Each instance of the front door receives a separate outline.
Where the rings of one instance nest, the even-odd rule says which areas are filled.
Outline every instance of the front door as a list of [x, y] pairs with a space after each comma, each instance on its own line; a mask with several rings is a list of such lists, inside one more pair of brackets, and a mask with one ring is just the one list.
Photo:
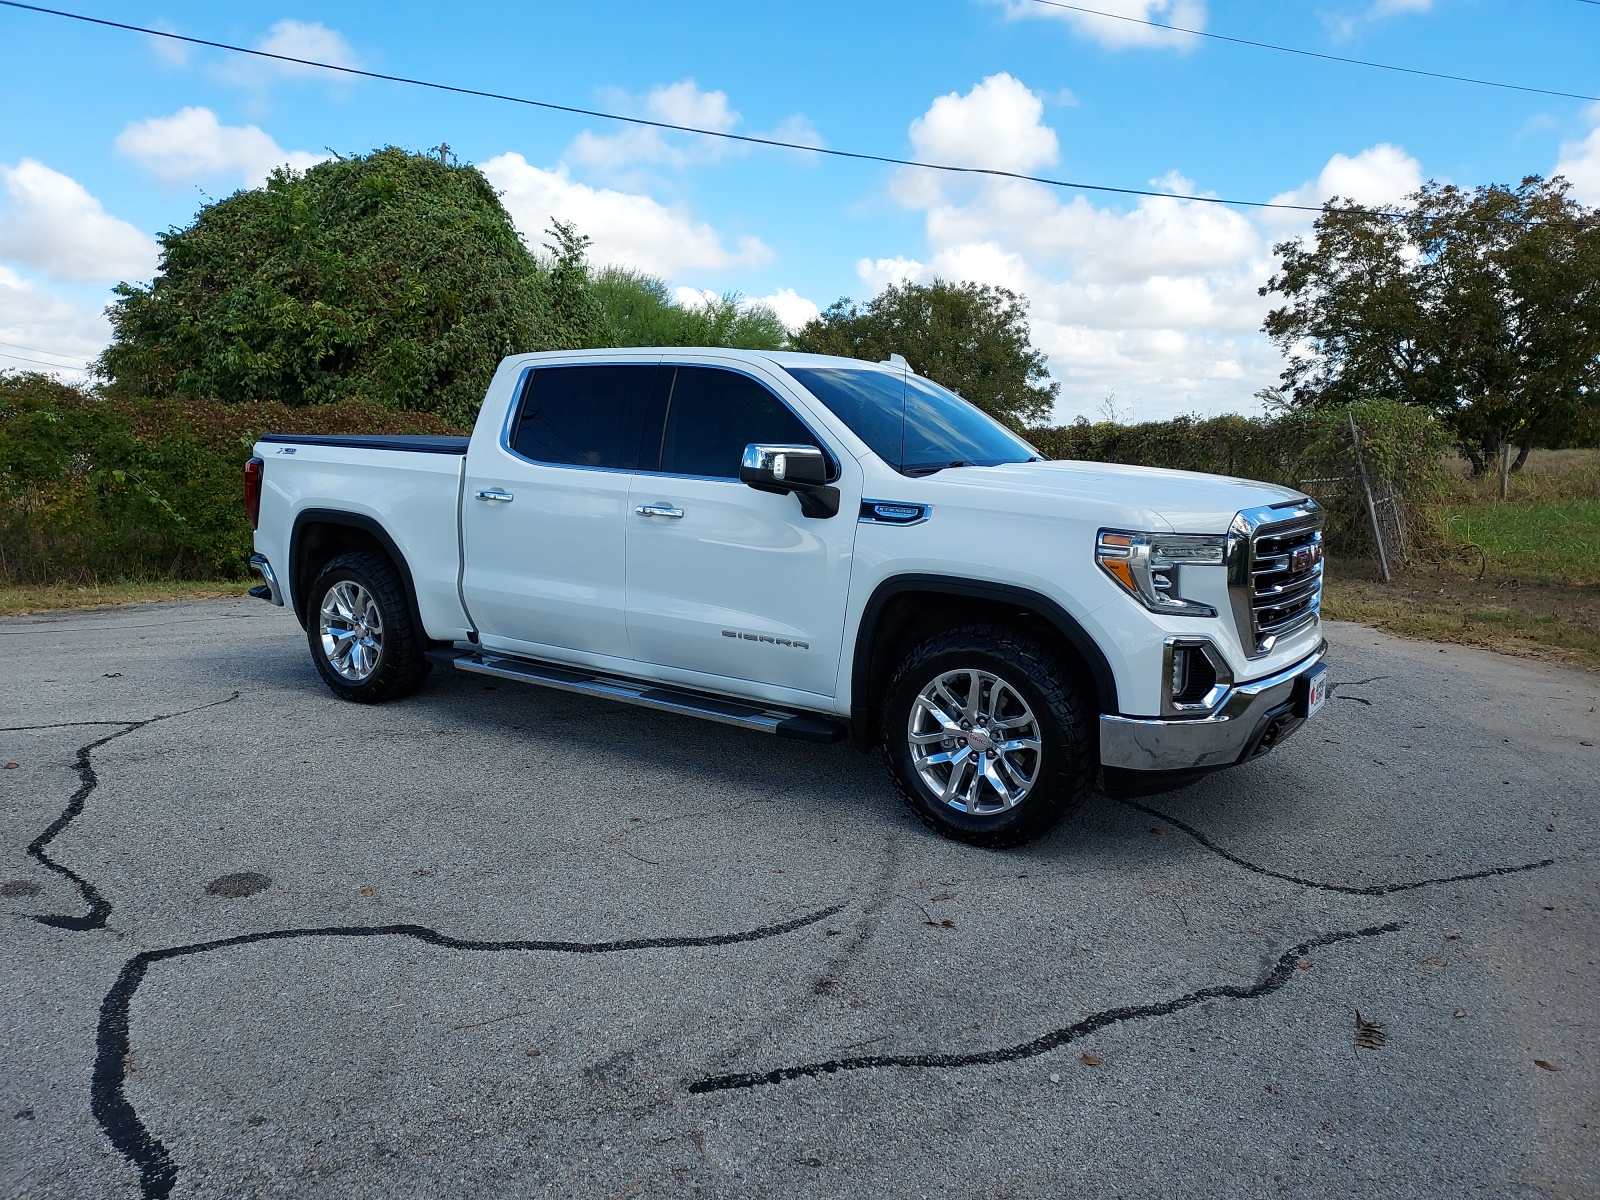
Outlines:
[[[676, 368], [658, 455], [647, 445], [633, 483], [627, 518], [627, 626], [631, 652], [637, 660], [708, 677], [687, 682], [759, 695], [763, 688], [740, 687], [737, 681], [831, 697], [835, 690], [861, 486], [858, 465], [820, 440], [769, 386], [740, 371], [702, 366]], [[744, 446], [756, 442], [818, 445], [831, 457], [842, 497], [839, 514], [822, 520], [803, 517], [796, 497], [757, 491], [737, 481]]]
[[625, 621], [626, 521], [632, 476], [659, 368], [653, 363], [541, 366], [524, 382], [515, 414], [499, 438], [473, 437], [462, 504], [465, 601], [485, 647], [558, 658], [605, 656], [626, 660], [629, 654]]

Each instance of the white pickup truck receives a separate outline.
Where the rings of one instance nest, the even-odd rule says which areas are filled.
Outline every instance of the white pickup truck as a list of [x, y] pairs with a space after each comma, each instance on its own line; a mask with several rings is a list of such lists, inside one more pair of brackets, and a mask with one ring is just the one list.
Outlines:
[[908, 805], [937, 832], [982, 846], [1014, 846], [1051, 828], [1102, 780], [1109, 791], [1152, 792], [1273, 749], [1321, 705], [1326, 689], [1320, 616], [1323, 514], [1306, 495], [1263, 483], [1174, 471], [1046, 460], [1021, 438], [897, 359], [881, 364], [812, 355], [709, 349], [630, 349], [517, 355], [499, 365], [470, 438], [265, 435], [244, 474], [261, 597], [292, 608], [306, 630], [317, 670], [340, 698], [375, 703], [416, 692], [433, 665], [613, 699], [794, 738], [884, 747], [891, 778]]

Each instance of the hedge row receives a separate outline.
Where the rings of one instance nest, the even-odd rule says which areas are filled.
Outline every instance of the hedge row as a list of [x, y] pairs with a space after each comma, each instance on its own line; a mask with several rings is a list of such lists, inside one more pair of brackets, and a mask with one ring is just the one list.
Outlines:
[[0, 375], [0, 582], [89, 584], [167, 578], [234, 578], [244, 575], [252, 538], [242, 509], [242, 466], [256, 437], [268, 431], [428, 433], [460, 432], [435, 415], [394, 410], [362, 401], [293, 409], [275, 402], [224, 404], [214, 401], [117, 401], [100, 398], [42, 376]]
[[1331, 547], [1350, 553], [1369, 553], [1372, 548], [1371, 522], [1360, 485], [1351, 429], [1353, 415], [1364, 465], [1385, 517], [1392, 502], [1411, 547], [1437, 538], [1430, 509], [1444, 482], [1442, 463], [1452, 444], [1446, 431], [1423, 410], [1387, 401], [1370, 401], [1347, 410], [1295, 411], [1271, 417], [1180, 417], [1169, 421], [1132, 424], [1077, 422], [1067, 426], [1026, 430], [1029, 440], [1049, 457], [1190, 470], [1276, 483], [1306, 492], [1328, 511], [1327, 539]]
[[[108, 399], [37, 376], [0, 374], [0, 583], [80, 583], [169, 578], [226, 578], [243, 576], [252, 541], [242, 510], [241, 466], [257, 436], [270, 430], [310, 433], [459, 433], [438, 416], [355, 401], [293, 408], [274, 402], [232, 404], [192, 400], [130, 401]], [[1370, 526], [1362, 493], [1349, 482], [1354, 473], [1348, 418], [1343, 410], [1254, 419], [1232, 416], [1128, 425], [1083, 423], [1027, 431], [1034, 444], [1049, 456], [1185, 469], [1271, 481], [1309, 492], [1328, 508], [1330, 545], [1359, 553], [1370, 547]], [[1381, 497], [1391, 491], [1412, 537], [1429, 535], [1428, 506], [1441, 485], [1440, 462], [1449, 440], [1429, 418], [1417, 410], [1380, 402], [1355, 408], [1365, 458]]]

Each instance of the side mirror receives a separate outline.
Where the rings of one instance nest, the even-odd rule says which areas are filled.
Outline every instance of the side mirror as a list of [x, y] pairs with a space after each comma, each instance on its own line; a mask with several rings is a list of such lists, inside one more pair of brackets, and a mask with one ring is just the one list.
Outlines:
[[791, 493], [797, 496], [803, 515], [809, 518], [830, 518], [838, 514], [840, 505], [839, 490], [827, 484], [827, 461], [821, 449], [810, 445], [792, 445], [748, 444], [741, 459], [740, 480], [754, 489], [780, 494]]

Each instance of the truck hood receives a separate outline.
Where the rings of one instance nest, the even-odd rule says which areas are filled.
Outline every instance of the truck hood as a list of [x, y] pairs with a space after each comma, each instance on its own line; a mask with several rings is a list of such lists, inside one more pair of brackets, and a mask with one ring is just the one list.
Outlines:
[[1100, 507], [1106, 510], [1105, 523], [1134, 526], [1154, 532], [1223, 533], [1239, 510], [1303, 499], [1303, 492], [1257, 481], [1194, 472], [1079, 461], [1048, 461], [949, 469], [928, 477], [929, 484], [937, 480], [941, 489], [985, 489], [997, 503], [1007, 494], [1013, 503], [1026, 503], [1025, 497], [1072, 503], [1073, 508]]

